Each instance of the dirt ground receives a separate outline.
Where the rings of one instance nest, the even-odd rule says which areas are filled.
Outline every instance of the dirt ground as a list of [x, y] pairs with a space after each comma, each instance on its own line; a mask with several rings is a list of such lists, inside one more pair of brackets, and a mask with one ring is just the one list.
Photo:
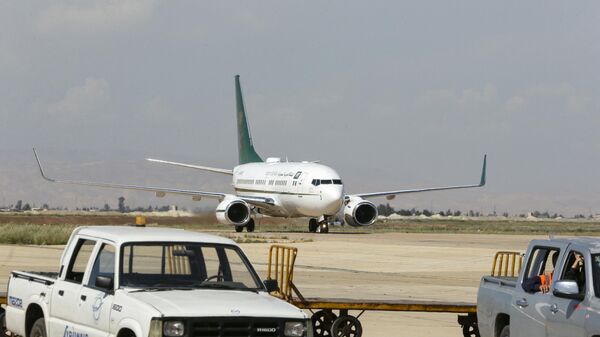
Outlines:
[[[367, 299], [414, 299], [469, 302], [475, 302], [479, 281], [482, 275], [489, 274], [493, 255], [497, 250], [509, 250], [524, 251], [533, 236], [519, 235], [436, 234], [377, 233], [373, 234], [328, 234], [284, 233], [289, 239], [310, 238], [311, 242], [290, 244], [299, 248], [295, 272], [295, 283], [306, 297], [329, 297]], [[456, 321], [456, 314], [401, 313], [367, 312], [361, 317], [365, 337], [415, 336], [462, 336], [461, 331]], [[32, 246], [0, 246], [0, 292], [5, 289], [10, 270], [56, 271], [62, 248], [57, 246], [44, 247]], [[266, 276], [269, 243], [250, 243], [241, 245], [261, 276]]]

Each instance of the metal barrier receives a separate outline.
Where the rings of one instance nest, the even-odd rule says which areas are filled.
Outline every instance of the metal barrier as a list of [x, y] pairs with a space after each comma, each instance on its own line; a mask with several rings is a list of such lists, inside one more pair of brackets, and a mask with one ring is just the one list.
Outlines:
[[491, 276], [498, 277], [518, 277], [522, 267], [523, 259], [523, 255], [519, 252], [501, 251], [496, 253], [493, 262]]
[[269, 252], [268, 269], [267, 279], [272, 280], [276, 280], [278, 283], [279, 289], [271, 294], [278, 297], [290, 301], [292, 298], [292, 291], [294, 287], [293, 282], [293, 278], [294, 266], [297, 254], [297, 248], [278, 245], [272, 245]]

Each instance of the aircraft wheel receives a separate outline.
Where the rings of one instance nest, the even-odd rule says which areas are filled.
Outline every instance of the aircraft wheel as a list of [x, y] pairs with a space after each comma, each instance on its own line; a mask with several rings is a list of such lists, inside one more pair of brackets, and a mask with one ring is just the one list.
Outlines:
[[314, 337], [327, 337], [331, 336], [331, 329], [333, 322], [337, 319], [337, 315], [332, 312], [328, 310], [320, 310], [313, 314], [311, 318], [313, 325]]
[[320, 233], [328, 233], [329, 231], [329, 225], [326, 223], [321, 223], [318, 227], [317, 231]]
[[244, 226], [240, 226], [242, 225], [238, 226], [235, 226], [235, 231], [238, 233], [242, 232], [244, 228]]
[[255, 224], [254, 219], [251, 218], [247, 224], [246, 227], [247, 232], [254, 232], [255, 228]]
[[315, 233], [316, 232], [318, 227], [318, 223], [316, 219], [312, 218], [309, 221], [309, 232]]
[[331, 336], [336, 337], [362, 337], [362, 326], [358, 319], [353, 316], [347, 315], [337, 318], [333, 323], [331, 329]]

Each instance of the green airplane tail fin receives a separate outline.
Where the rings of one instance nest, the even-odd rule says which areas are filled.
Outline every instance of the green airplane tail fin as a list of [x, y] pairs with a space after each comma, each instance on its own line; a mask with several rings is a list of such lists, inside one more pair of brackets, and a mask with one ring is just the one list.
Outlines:
[[243, 164], [255, 162], [263, 162], [260, 156], [255, 151], [250, 133], [247, 119], [243, 100], [239, 78], [241, 76], [237, 75], [235, 76], [236, 96], [236, 112], [237, 118], [238, 140], [239, 164]]

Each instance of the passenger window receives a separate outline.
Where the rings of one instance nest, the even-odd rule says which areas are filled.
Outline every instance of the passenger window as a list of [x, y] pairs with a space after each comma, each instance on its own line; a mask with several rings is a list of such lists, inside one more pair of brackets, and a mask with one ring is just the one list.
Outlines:
[[90, 278], [88, 282], [88, 286], [95, 287], [96, 278], [99, 276], [109, 277], [114, 279], [115, 257], [115, 248], [111, 245], [103, 244], [97, 256], [91, 272]]
[[555, 266], [553, 261], [558, 258], [559, 253], [559, 249], [544, 247], [539, 248], [535, 248], [531, 254], [531, 258], [528, 264], [528, 268], [525, 274], [526, 278], [530, 278], [541, 275], [546, 274], [553, 272]]
[[70, 264], [65, 277], [65, 280], [70, 282], [81, 283], [83, 279], [87, 265], [89, 261], [96, 242], [91, 240], [80, 239], [77, 244], [70, 262]]
[[579, 289], [580, 294], [585, 294], [585, 268], [583, 258], [583, 254], [576, 251], [571, 251], [568, 256], [566, 263], [561, 274], [560, 280], [572, 280], [577, 282]]

